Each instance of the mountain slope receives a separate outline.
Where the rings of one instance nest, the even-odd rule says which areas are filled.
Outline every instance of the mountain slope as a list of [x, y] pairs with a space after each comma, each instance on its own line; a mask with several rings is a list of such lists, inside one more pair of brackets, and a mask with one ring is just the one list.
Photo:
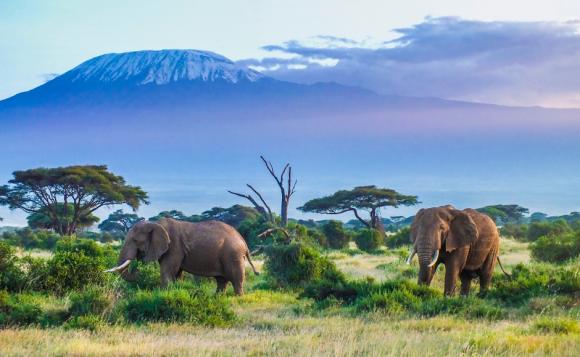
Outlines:
[[[0, 176], [8, 177], [12, 170], [32, 167], [104, 162], [120, 173], [125, 173], [137, 184], [143, 182], [155, 201], [167, 202], [162, 208], [179, 208], [177, 202], [205, 209], [212, 206], [238, 202], [224, 192], [255, 181], [258, 155], [264, 154], [275, 162], [290, 161], [295, 165], [302, 186], [295, 203], [348, 186], [374, 184], [396, 188], [405, 193], [419, 194], [424, 204], [469, 203], [462, 198], [478, 196], [477, 207], [500, 202], [517, 202], [528, 207], [518, 194], [528, 192], [527, 197], [558, 197], [562, 201], [579, 199], [580, 111], [537, 108], [519, 108], [436, 99], [379, 95], [367, 90], [330, 83], [304, 85], [276, 80], [239, 66], [219, 55], [194, 50], [167, 50], [104, 55], [90, 60], [39, 87], [0, 102]], [[449, 198], [450, 190], [463, 192], [462, 197]], [[203, 195], [217, 189], [224, 194]], [[225, 184], [225, 179], [242, 181], [233, 183]], [[559, 183], [553, 188], [545, 183]]]

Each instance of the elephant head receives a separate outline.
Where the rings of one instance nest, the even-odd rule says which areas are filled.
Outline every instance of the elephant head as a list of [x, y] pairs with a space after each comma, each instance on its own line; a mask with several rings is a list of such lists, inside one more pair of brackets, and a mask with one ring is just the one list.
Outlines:
[[458, 248], [469, 245], [477, 239], [478, 233], [476, 225], [472, 218], [466, 213], [456, 209], [452, 206], [447, 206], [424, 209], [422, 209], [417, 213], [411, 226], [411, 240], [413, 244], [413, 250], [407, 261], [409, 264], [415, 254], [417, 254], [420, 266], [419, 276], [418, 280], [419, 284], [430, 284], [434, 274], [440, 255], [443, 250], [448, 254]]
[[122, 277], [130, 282], [136, 280], [136, 272], [129, 273], [128, 269], [129, 265], [135, 259], [147, 262], [157, 260], [169, 249], [170, 239], [167, 231], [162, 225], [158, 223], [142, 221], [138, 223], [128, 232], [119, 258], [117, 267], [107, 270], [107, 272], [120, 272]]

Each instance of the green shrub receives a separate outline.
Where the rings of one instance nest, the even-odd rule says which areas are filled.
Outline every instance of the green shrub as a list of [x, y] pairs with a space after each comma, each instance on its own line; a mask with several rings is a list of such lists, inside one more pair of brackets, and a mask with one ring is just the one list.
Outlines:
[[46, 283], [47, 289], [55, 293], [60, 294], [73, 290], [79, 290], [89, 285], [103, 285], [105, 282], [105, 275], [104, 270], [106, 266], [101, 259], [87, 256], [81, 252], [77, 253], [71, 252], [57, 252], [53, 258], [48, 261], [48, 275]]
[[383, 234], [379, 230], [369, 229], [364, 229], [357, 232], [355, 236], [355, 241], [358, 248], [366, 252], [373, 252], [379, 248], [383, 244], [384, 240]]
[[52, 250], [55, 246], [60, 237], [57, 233], [42, 229], [35, 230], [28, 228], [22, 228], [24, 229], [19, 229], [12, 232], [6, 232], [2, 234], [2, 239], [9, 243], [10, 245], [17, 246], [28, 249], [45, 249]]
[[13, 248], [4, 242], [0, 242], [0, 290], [4, 289], [15, 292], [16, 291], [20, 291], [24, 286], [26, 279], [25, 275], [18, 266], [18, 259]]
[[299, 242], [296, 242], [288, 245], [274, 245], [265, 250], [266, 255], [265, 268], [270, 275], [274, 278], [279, 286], [288, 287], [302, 287], [310, 282], [320, 280], [326, 280], [335, 281], [344, 280], [344, 275], [339, 271], [331, 260], [323, 256], [314, 248]]
[[10, 295], [5, 291], [0, 293], [0, 324], [6, 326], [24, 326], [37, 323], [42, 315], [42, 311], [40, 307], [32, 297], [28, 295]]
[[556, 333], [561, 334], [576, 333], [580, 332], [578, 321], [568, 318], [546, 317], [542, 317], [534, 322], [533, 327], [537, 331], [545, 333]]
[[504, 316], [504, 312], [500, 307], [494, 306], [491, 302], [475, 297], [471, 296], [469, 297], [437, 298], [425, 300], [417, 306], [417, 311], [420, 315], [427, 316], [433, 316], [442, 314], [455, 315], [467, 318], [475, 318], [498, 319]]
[[322, 232], [325, 236], [327, 240], [329, 248], [336, 249], [342, 249], [348, 247], [351, 237], [348, 231], [344, 229], [343, 223], [339, 221], [331, 220], [322, 226]]
[[580, 256], [580, 231], [565, 234], [554, 236], [544, 236], [539, 238], [533, 243], [530, 246], [532, 257], [538, 260], [555, 263], [561, 263], [575, 257]]
[[506, 237], [510, 237], [516, 240], [526, 240], [527, 238], [529, 225], [525, 224], [515, 224], [509, 223], [500, 228], [500, 232], [501, 236]]
[[[427, 317], [444, 314], [455, 315], [470, 319], [475, 318], [497, 319], [502, 317], [506, 314], [501, 307], [496, 306], [493, 302], [473, 297], [466, 298], [462, 297], [450, 298], [443, 297], [441, 293], [434, 289], [404, 280], [398, 280], [379, 283], [361, 280], [344, 282], [337, 284], [331, 284], [325, 281], [309, 285], [304, 291], [302, 296], [311, 298], [318, 302], [322, 302], [328, 299], [341, 302], [352, 307], [357, 311], [384, 311], [390, 314], [400, 314], [405, 313]], [[315, 306], [324, 308], [327, 304], [322, 303]]]
[[212, 326], [226, 326], [232, 323], [235, 318], [234, 313], [227, 299], [221, 295], [213, 295], [202, 290], [189, 290], [179, 288], [168, 290], [140, 291], [128, 299], [124, 308], [124, 315], [127, 321], [140, 323], [145, 322], [170, 322], [189, 323]]
[[137, 277], [135, 281], [129, 282], [125, 282], [126, 286], [133, 289], [142, 289], [151, 290], [159, 287], [160, 281], [160, 269], [159, 264], [149, 264], [142, 262], [135, 262], [135, 269], [137, 269]]
[[506, 277], [502, 275], [496, 275], [491, 289], [488, 294], [489, 297], [497, 299], [509, 304], [517, 305], [532, 297], [564, 294], [573, 294], [580, 291], [580, 274], [576, 266], [557, 266], [543, 265], [539, 264], [526, 266], [522, 264], [518, 264], [512, 269], [511, 278]]
[[112, 297], [104, 291], [104, 289], [97, 287], [90, 287], [81, 292], [73, 292], [69, 297], [70, 305], [68, 311], [71, 316], [93, 315], [102, 315], [113, 305]]
[[405, 245], [409, 245], [410, 243], [410, 227], [404, 227], [394, 234], [389, 236], [385, 236], [385, 245], [389, 248], [393, 249], [394, 248], [398, 248]]
[[66, 322], [63, 326], [66, 329], [81, 329], [91, 331], [97, 331], [101, 329], [104, 324], [104, 322], [100, 316], [94, 315], [84, 315], [82, 316], [75, 316]]
[[554, 236], [572, 232], [572, 230], [566, 221], [562, 219], [551, 222], [547, 221], [538, 222], [534, 222], [530, 223], [527, 234], [527, 241], [533, 242], [543, 236]]

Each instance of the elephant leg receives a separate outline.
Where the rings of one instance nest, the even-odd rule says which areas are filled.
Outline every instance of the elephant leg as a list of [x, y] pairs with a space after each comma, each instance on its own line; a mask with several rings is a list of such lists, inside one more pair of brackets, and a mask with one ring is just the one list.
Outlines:
[[243, 295], [244, 293], [243, 289], [243, 285], [245, 277], [245, 266], [243, 258], [242, 260], [233, 262], [232, 280], [234, 291], [236, 295]]
[[457, 269], [454, 269], [453, 266], [446, 266], [445, 275], [445, 281], [444, 294], [447, 296], [453, 296], [455, 292], [457, 276], [458, 276]]
[[460, 273], [461, 285], [461, 295], [463, 296], [467, 296], [469, 295], [472, 279], [473, 278], [471, 272], [463, 271]]
[[170, 265], [166, 264], [160, 264], [161, 286], [165, 287], [170, 283], [174, 282], [176, 279], [180, 270], [181, 270], [180, 267], [174, 267]]
[[217, 284], [217, 288], [216, 293], [221, 293], [225, 292], [228, 282], [224, 277], [215, 277]]
[[488, 255], [479, 273], [480, 285], [480, 289], [479, 296], [485, 296], [490, 287], [494, 269], [497, 255], [497, 253], [493, 252]]

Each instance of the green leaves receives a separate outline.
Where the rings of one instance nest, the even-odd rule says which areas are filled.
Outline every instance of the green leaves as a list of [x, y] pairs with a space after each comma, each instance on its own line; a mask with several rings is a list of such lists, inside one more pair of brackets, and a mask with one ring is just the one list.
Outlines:
[[140, 187], [128, 185], [123, 178], [108, 171], [107, 166], [101, 165], [90, 165], [80, 166], [73, 166], [53, 168], [39, 168], [13, 172], [14, 178], [6, 185], [0, 187], [0, 205], [8, 205], [10, 209], [20, 209], [31, 214], [44, 214], [51, 227], [61, 234], [69, 235], [74, 233], [82, 221], [90, 217], [92, 212], [101, 207], [119, 204], [126, 204], [135, 210], [142, 204], [148, 204], [148, 196]]
[[307, 212], [336, 214], [342, 211], [347, 211], [355, 209], [374, 209], [386, 206], [397, 207], [401, 205], [413, 205], [418, 203], [416, 196], [403, 195], [394, 190], [386, 188], [380, 188], [373, 185], [369, 186], [360, 186], [350, 190], [342, 190], [338, 191], [332, 195], [308, 201], [302, 206], [297, 209]]

